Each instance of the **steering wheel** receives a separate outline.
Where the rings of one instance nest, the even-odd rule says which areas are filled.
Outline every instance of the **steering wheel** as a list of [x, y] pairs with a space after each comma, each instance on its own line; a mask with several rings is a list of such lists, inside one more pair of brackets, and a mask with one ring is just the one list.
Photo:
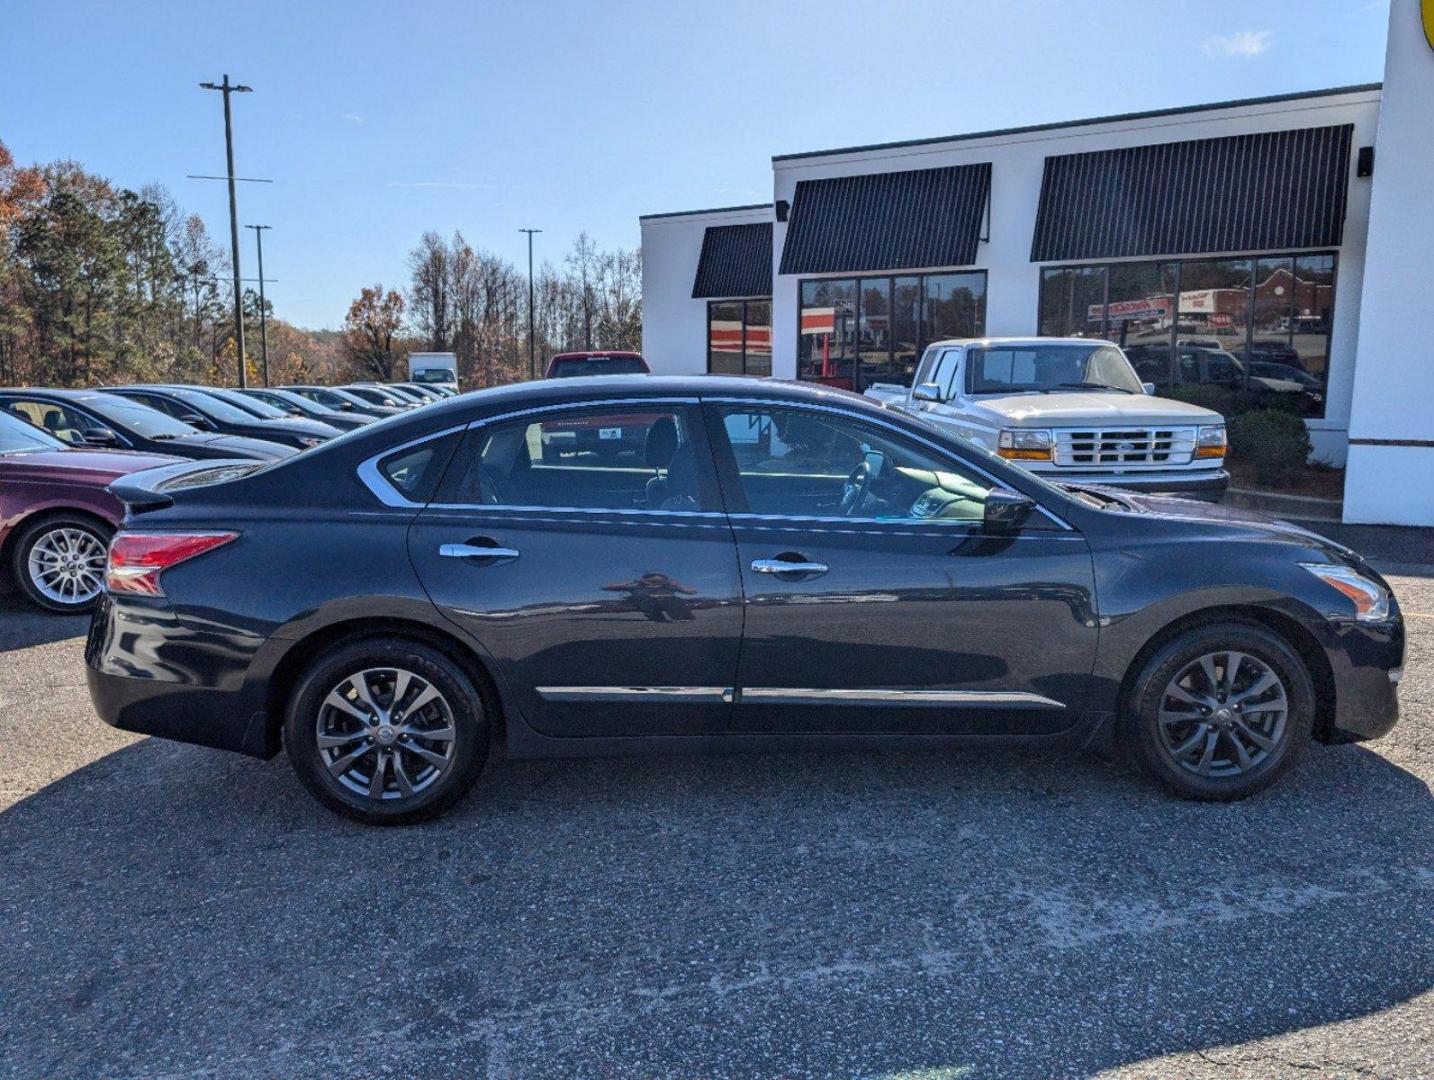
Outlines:
[[841, 516], [851, 516], [858, 513], [864, 505], [872, 484], [873, 474], [868, 462], [864, 460], [851, 471], [843, 486], [840, 508]]

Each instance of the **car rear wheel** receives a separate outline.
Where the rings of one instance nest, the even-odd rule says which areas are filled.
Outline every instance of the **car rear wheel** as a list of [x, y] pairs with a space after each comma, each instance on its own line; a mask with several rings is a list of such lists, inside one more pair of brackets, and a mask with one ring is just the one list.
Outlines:
[[464, 795], [477, 779], [486, 757], [489, 728], [481, 697], [467, 674], [452, 659], [425, 644], [401, 639], [376, 638], [340, 645], [311, 664], [291, 697], [283, 729], [285, 749], [300, 779], [328, 808], [370, 824], [406, 824], [436, 816]]
[[1232, 622], [1195, 627], [1167, 644], [1148, 660], [1136, 682], [1123, 723], [1126, 746], [1141, 769], [1184, 797], [1215, 801], [1241, 799], [1266, 787], [1293, 765], [1311, 736], [1314, 714], [1314, 689], [1306, 666], [1286, 641], [1261, 625]]
[[13, 546], [11, 572], [21, 591], [32, 603], [51, 612], [77, 614], [91, 610], [102, 592], [111, 530], [92, 519], [77, 515], [56, 515], [34, 522], [22, 528]]

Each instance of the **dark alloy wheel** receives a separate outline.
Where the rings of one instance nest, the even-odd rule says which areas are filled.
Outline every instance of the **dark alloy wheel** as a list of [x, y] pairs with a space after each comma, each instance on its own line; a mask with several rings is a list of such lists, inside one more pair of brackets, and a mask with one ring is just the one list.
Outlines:
[[345, 644], [315, 660], [292, 696], [283, 729], [285, 748], [298, 775], [320, 800], [339, 813], [370, 823], [402, 824], [430, 818], [456, 801], [474, 784], [486, 756], [488, 727], [482, 701], [470, 678], [451, 658], [423, 643], [398, 639], [376, 638]]
[[1140, 767], [1183, 796], [1209, 800], [1238, 799], [1264, 788], [1293, 764], [1312, 732], [1315, 690], [1302, 660], [1279, 635], [1258, 624], [1224, 623], [1197, 627], [1179, 636], [1152, 656], [1138, 676], [1123, 723], [1126, 744]]
[[103, 590], [110, 530], [93, 519], [77, 515], [67, 514], [46, 517], [22, 528], [12, 548], [12, 577], [26, 597], [37, 606], [56, 613], [79, 614], [91, 610]]

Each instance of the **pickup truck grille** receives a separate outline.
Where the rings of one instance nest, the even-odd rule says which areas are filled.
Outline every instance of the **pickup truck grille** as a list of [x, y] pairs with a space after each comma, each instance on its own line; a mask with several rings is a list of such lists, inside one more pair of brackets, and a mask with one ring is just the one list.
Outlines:
[[1196, 435], [1196, 427], [1164, 427], [1158, 428], [1082, 429], [1059, 429], [1055, 431], [1056, 444], [1054, 462], [1059, 467], [1090, 469], [1102, 467], [1166, 468], [1190, 464], [1193, 457]]

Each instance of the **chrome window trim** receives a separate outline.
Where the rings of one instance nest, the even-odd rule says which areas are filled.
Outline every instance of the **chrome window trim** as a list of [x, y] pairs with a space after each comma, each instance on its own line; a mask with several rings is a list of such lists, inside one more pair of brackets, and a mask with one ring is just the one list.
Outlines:
[[[946, 524], [937, 520], [848, 517], [830, 518], [703, 511], [567, 507], [491, 504], [413, 503], [392, 487], [377, 469], [378, 462], [396, 452], [463, 430], [468, 431], [536, 414], [585, 408], [642, 405], [700, 405], [705, 403], [784, 407], [827, 412], [880, 426], [946, 456], [953, 456], [949, 448], [882, 418], [823, 402], [814, 403], [771, 397], [725, 396], [681, 396], [608, 398], [577, 402], [561, 402], [498, 413], [441, 430], [387, 449], [364, 460], [357, 469], [361, 481], [384, 505], [404, 509], [471, 510], [566, 514], [609, 515], [637, 518], [654, 516], [683, 518], [748, 519], [776, 522], [827, 522], [858, 525], [881, 525], [886, 533], [892, 526]], [[1064, 531], [1076, 532], [1075, 528], [1036, 499], [1035, 508]], [[997, 487], [1002, 486], [1002, 480], [975, 463], [960, 458], [962, 463]]]
[[[918, 432], [914, 432], [890, 422], [886, 419], [825, 402], [815, 403], [777, 398], [757, 398], [737, 396], [704, 397], [702, 401], [717, 404], [734, 404], [792, 408], [829, 412], [858, 421], [885, 428], [903, 437], [919, 443], [945, 456], [955, 456], [949, 448], [936, 443]], [[1037, 510], [1066, 531], [1077, 531], [1069, 523], [1049, 509], [1038, 499], [1032, 498]], [[989, 481], [993, 487], [1004, 487], [1003, 481], [976, 463], [963, 459], [959, 459], [963, 464]], [[887, 523], [891, 519], [850, 517], [837, 520], [870, 523]], [[798, 518], [778, 515], [765, 516], [785, 520], [803, 520]], [[922, 519], [899, 519], [915, 521]]]
[[928, 707], [932, 706], [1034, 708], [1066, 708], [1065, 703], [1037, 694], [1018, 691], [953, 690], [832, 689], [764, 687], [760, 688], [743, 688], [738, 696], [739, 703], [752, 701], [785, 704], [819, 705], [828, 704], [850, 704]]

